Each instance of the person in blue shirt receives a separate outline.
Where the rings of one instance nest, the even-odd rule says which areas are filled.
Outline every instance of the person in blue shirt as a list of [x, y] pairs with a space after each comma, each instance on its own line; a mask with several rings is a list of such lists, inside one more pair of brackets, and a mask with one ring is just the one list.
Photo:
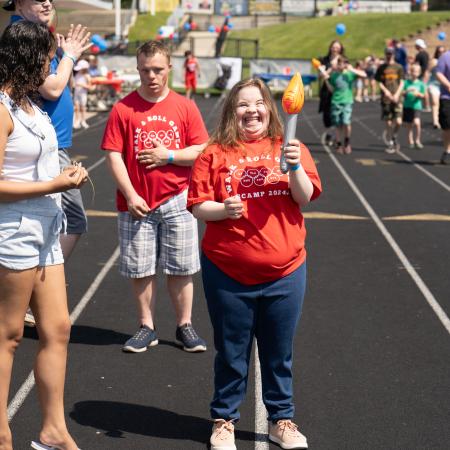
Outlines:
[[[56, 37], [58, 46], [62, 51], [62, 57], [55, 56], [51, 61], [50, 74], [40, 88], [39, 92], [43, 99], [43, 109], [50, 117], [57, 135], [60, 163], [61, 170], [70, 165], [71, 161], [68, 150], [72, 145], [72, 132], [74, 108], [70, 90], [68, 85], [73, 71], [73, 66], [82, 53], [91, 46], [90, 36], [85, 27], [71, 25], [66, 38], [58, 33]], [[61, 234], [60, 240], [65, 261], [69, 258], [80, 236], [87, 231], [87, 221], [80, 190], [68, 190], [63, 195], [62, 200], [63, 210], [67, 217], [67, 234]], [[10, 24], [20, 20], [25, 20], [49, 26], [54, 15], [54, 9], [53, 0], [7, 0], [2, 8], [13, 13], [10, 19]], [[26, 317], [26, 325], [34, 326], [34, 318], [29, 310]]]

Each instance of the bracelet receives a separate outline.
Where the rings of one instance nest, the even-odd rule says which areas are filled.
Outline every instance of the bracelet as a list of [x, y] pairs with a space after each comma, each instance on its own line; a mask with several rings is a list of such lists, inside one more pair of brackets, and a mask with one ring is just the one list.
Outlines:
[[173, 163], [174, 159], [174, 152], [173, 150], [169, 150], [168, 153], [168, 163]]
[[296, 171], [302, 166], [299, 164], [295, 164], [297, 165], [292, 165], [288, 168], [292, 171]]
[[69, 54], [64, 52], [62, 58], [66, 57], [72, 60], [74, 66], [76, 63], [76, 58], [73, 56]]

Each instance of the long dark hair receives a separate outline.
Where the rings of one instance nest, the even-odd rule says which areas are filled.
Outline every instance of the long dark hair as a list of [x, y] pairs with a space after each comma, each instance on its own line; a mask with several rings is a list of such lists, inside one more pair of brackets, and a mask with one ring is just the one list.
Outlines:
[[36, 99], [38, 89], [45, 80], [48, 75], [48, 63], [50, 54], [56, 49], [56, 42], [54, 37], [46, 25], [36, 23], [22, 20], [9, 25], [4, 31], [0, 38], [0, 89], [8, 88], [11, 99], [19, 105], [23, 105], [27, 96]]
[[238, 126], [238, 122], [236, 114], [236, 110], [239, 91], [246, 87], [257, 87], [260, 91], [265, 105], [269, 113], [269, 122], [267, 132], [267, 136], [272, 140], [272, 146], [283, 136], [283, 128], [276, 105], [269, 90], [263, 81], [257, 78], [249, 78], [241, 81], [234, 85], [228, 94], [224, 102], [221, 115], [218, 123], [211, 137], [210, 142], [211, 143], [220, 145], [223, 150], [237, 150], [242, 149], [242, 142], [245, 140]]

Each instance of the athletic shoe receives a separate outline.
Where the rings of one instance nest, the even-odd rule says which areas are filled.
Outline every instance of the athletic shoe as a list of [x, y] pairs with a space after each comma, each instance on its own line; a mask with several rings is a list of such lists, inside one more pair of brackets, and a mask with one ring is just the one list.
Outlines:
[[424, 148], [423, 144], [419, 141], [415, 142], [415, 148], [418, 149], [422, 149]]
[[25, 315], [24, 321], [24, 325], [27, 327], [33, 328], [36, 325], [34, 316], [30, 308], [29, 307]]
[[273, 442], [278, 444], [282, 449], [304, 449], [308, 448], [307, 440], [305, 436], [298, 431], [298, 426], [288, 419], [278, 420], [276, 424], [270, 423], [269, 426], [269, 440]]
[[216, 419], [214, 423], [211, 436], [210, 438], [211, 450], [236, 450], [234, 432], [234, 426], [232, 421], [227, 421], [223, 419]]
[[203, 339], [199, 337], [194, 329], [190, 323], [188, 323], [177, 327], [176, 332], [176, 340], [182, 344], [183, 350], [190, 352], [202, 352], [207, 350], [206, 343]]
[[385, 152], [389, 154], [392, 154], [396, 152], [394, 145], [394, 144], [393, 140], [391, 140], [388, 145], [385, 149]]
[[397, 139], [396, 135], [394, 135], [392, 139], [392, 144], [394, 151], [399, 151], [400, 149], [400, 145]]
[[344, 153], [346, 154], [350, 154], [352, 153], [352, 149], [350, 144], [347, 144], [344, 148]]
[[81, 127], [80, 123], [74, 123], [73, 126], [74, 129], [80, 129]]
[[156, 336], [155, 331], [145, 325], [142, 325], [132, 338], [126, 341], [122, 350], [125, 352], [132, 352], [137, 353], [146, 351], [148, 347], [156, 346], [158, 344], [158, 340]]
[[415, 148], [415, 144], [414, 143], [410, 143], [409, 145], [409, 149], [414, 149]]
[[339, 154], [344, 154], [344, 147], [341, 145], [336, 148], [336, 153]]
[[446, 152], [444, 152], [441, 157], [440, 162], [441, 164], [445, 165], [449, 164], [449, 161], [446, 159], [449, 158], [450, 160], [450, 153]]
[[85, 128], [83, 129], [88, 129], [89, 127], [89, 126], [86, 121], [82, 121], [81, 123], [81, 127]]

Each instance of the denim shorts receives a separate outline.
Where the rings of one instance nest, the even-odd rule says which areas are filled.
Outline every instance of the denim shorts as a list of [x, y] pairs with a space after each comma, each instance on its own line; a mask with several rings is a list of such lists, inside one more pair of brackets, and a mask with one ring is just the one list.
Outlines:
[[0, 265], [12, 270], [24, 270], [39, 266], [61, 265], [64, 261], [59, 241], [59, 233], [64, 230], [65, 216], [59, 204], [59, 194], [55, 196], [48, 196], [8, 203], [0, 203]]
[[[71, 189], [62, 193], [62, 207], [67, 218], [67, 234], [82, 234], [87, 232], [87, 218], [82, 199], [81, 193], [79, 189]], [[59, 155], [60, 169], [62, 170], [71, 164], [70, 156], [67, 149], [63, 148], [59, 148]]]
[[120, 248], [119, 271], [122, 275], [128, 278], [142, 278], [156, 274], [156, 267], [160, 267], [165, 274], [183, 276], [192, 275], [200, 270], [197, 221], [186, 209], [186, 190], [172, 198], [153, 210], [142, 219], [134, 219], [129, 212], [119, 212], [118, 219], [118, 228]]

